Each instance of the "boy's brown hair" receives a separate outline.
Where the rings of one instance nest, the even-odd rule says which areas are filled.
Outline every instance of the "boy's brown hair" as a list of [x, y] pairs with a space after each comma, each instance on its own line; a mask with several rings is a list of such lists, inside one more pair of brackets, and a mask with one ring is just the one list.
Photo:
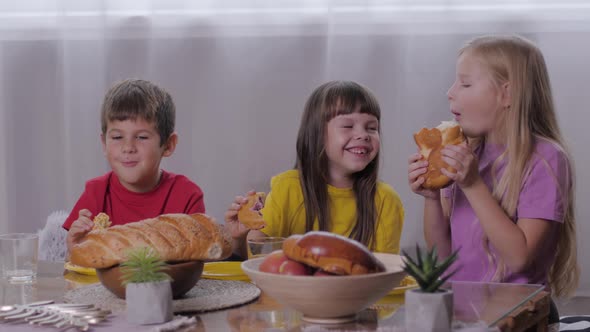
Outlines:
[[105, 96], [101, 111], [101, 125], [102, 135], [106, 134], [107, 124], [112, 121], [135, 120], [139, 118], [149, 122], [154, 122], [160, 137], [160, 146], [164, 145], [174, 130], [175, 124], [175, 105], [169, 93], [151, 82], [145, 80], [135, 79], [128, 79], [116, 83], [109, 90]]

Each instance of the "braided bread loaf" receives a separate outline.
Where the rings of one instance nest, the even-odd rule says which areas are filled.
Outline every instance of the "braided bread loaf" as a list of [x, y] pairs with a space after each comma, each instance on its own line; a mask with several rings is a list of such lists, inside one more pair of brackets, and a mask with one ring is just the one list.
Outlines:
[[105, 268], [113, 266], [125, 261], [127, 251], [132, 248], [146, 246], [153, 248], [161, 258], [168, 262], [174, 262], [198, 260], [221, 260], [231, 255], [231, 237], [223, 225], [217, 224], [213, 218], [203, 214], [167, 214], [152, 218], [127, 224], [114, 226], [103, 230], [92, 230], [81, 243], [74, 245], [70, 254], [70, 259], [73, 264], [94, 268]]

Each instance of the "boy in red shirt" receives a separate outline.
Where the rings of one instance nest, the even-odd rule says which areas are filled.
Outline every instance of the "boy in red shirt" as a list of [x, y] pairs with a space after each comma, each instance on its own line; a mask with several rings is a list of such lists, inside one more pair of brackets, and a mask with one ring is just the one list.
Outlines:
[[113, 225], [125, 224], [168, 213], [205, 213], [202, 190], [184, 175], [177, 175], [160, 169], [161, 158], [173, 155], [179, 136], [174, 132], [175, 120], [175, 106], [171, 97], [166, 91], [148, 81], [131, 79], [116, 83], [107, 93], [104, 99], [101, 112], [101, 140], [104, 153], [112, 170], [106, 174], [88, 181], [84, 191], [62, 226], [68, 231], [67, 242], [68, 251], [86, 235], [94, 226], [92, 218], [101, 212], [108, 214]]

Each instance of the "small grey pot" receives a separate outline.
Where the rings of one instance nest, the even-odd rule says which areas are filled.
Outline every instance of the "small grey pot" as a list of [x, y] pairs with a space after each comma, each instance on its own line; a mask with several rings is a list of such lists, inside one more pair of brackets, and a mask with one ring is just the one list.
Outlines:
[[452, 320], [453, 316], [453, 294], [452, 290], [445, 290], [435, 293], [425, 293], [418, 289], [414, 289], [405, 292], [405, 325], [407, 331], [440, 332], [446, 332], [451, 331]]
[[170, 281], [166, 280], [167, 281], [139, 283], [129, 283], [126, 287], [126, 305], [127, 319], [129, 323], [144, 325], [151, 324], [158, 324], [170, 321], [173, 316], [172, 293]]

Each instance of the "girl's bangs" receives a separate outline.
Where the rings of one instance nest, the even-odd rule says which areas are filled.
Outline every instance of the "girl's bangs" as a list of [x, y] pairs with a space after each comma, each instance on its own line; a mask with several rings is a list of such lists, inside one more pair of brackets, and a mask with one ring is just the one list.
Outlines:
[[369, 114], [375, 116], [379, 121], [380, 117], [380, 111], [377, 103], [369, 96], [356, 89], [349, 87], [335, 87], [332, 91], [328, 91], [325, 100], [325, 118], [326, 122], [329, 121], [335, 117], [341, 115], [345, 115], [353, 113], [359, 108], [360, 108], [359, 112]]

